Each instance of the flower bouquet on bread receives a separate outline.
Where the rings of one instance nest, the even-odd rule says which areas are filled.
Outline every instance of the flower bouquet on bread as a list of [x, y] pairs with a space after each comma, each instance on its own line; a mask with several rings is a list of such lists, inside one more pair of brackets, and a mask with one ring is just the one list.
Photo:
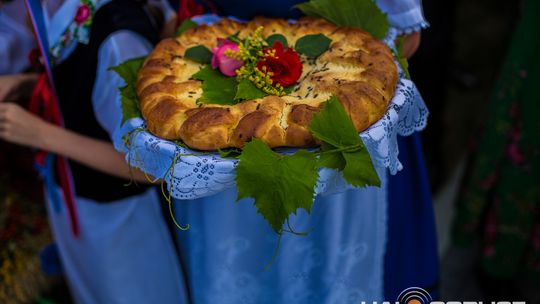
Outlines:
[[[237, 159], [235, 168], [238, 199], [252, 197], [257, 209], [277, 233], [282, 234], [288, 217], [300, 208], [311, 211], [319, 170], [324, 167], [340, 171], [345, 181], [355, 187], [380, 186], [380, 181], [369, 154], [358, 134], [383, 116], [394, 93], [397, 80], [397, 70], [391, 50], [381, 41], [388, 29], [386, 17], [371, 0], [313, 0], [296, 6], [308, 16], [294, 22], [278, 19], [258, 18], [246, 23], [224, 19], [213, 25], [199, 25], [189, 19], [181, 25], [176, 38], [162, 41], [148, 57], [130, 60], [113, 68], [125, 81], [126, 85], [120, 89], [122, 97], [123, 123], [131, 118], [143, 117], [146, 123], [144, 131], [186, 147], [195, 153], [218, 153], [223, 158]], [[294, 147], [294, 150], [272, 150], [281, 147]]]

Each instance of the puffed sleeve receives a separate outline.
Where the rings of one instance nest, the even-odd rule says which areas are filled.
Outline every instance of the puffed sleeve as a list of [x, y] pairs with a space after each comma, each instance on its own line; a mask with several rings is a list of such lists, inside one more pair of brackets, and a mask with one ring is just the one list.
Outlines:
[[388, 14], [388, 19], [391, 26], [396, 28], [399, 32], [399, 34], [417, 32], [429, 26], [429, 25], [425, 19], [423, 13], [421, 0], [377, 0], [376, 3], [382, 11]]
[[0, 8], [0, 75], [5, 74], [19, 73], [29, 66], [28, 56], [29, 52], [34, 46], [34, 38], [32, 33], [25, 23], [26, 10], [24, 5], [24, 1], [13, 1], [5, 4]]
[[113, 71], [108, 69], [127, 60], [147, 55], [152, 49], [152, 45], [144, 38], [138, 34], [127, 30], [112, 33], [102, 44], [98, 53], [98, 64], [95, 83], [92, 94], [93, 107], [97, 120], [104, 129], [112, 136], [114, 132], [120, 125], [122, 115], [120, 94], [118, 88], [124, 85], [123, 80]]

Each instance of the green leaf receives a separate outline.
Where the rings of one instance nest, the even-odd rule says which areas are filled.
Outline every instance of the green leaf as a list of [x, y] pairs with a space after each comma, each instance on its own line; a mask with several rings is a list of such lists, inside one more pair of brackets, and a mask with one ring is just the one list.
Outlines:
[[316, 34], [312, 35], [308, 35], [304, 36], [297, 40], [295, 46], [295, 50], [300, 53], [312, 58], [316, 58], [326, 51], [327, 51], [332, 41], [331, 39], [322, 34]]
[[322, 152], [319, 158], [319, 167], [325, 167], [334, 169], [339, 170], [343, 170], [346, 163], [342, 153], [339, 151], [332, 152], [332, 150], [336, 150], [336, 148], [327, 143], [323, 142], [321, 146], [321, 150]]
[[333, 95], [331, 98], [326, 101], [322, 110], [313, 117], [309, 125], [309, 129], [315, 137], [335, 147], [343, 149], [344, 148], [360, 145], [362, 144], [361, 140], [351, 120], [336, 96]]
[[242, 150], [235, 148], [232, 148], [224, 150], [218, 149], [219, 155], [223, 158], [231, 159], [235, 159], [239, 158], [242, 152]]
[[121, 97], [122, 118], [121, 125], [123, 125], [127, 120], [141, 116], [138, 97], [136, 93], [136, 87], [137, 75], [146, 57], [140, 57], [125, 61], [119, 65], [108, 69], [114, 71], [124, 80], [125, 84], [124, 86], [119, 88]]
[[139, 71], [147, 56], [142, 56], [144, 57], [139, 57], [128, 60], [123, 62], [117, 66], [111, 67], [108, 69], [114, 71], [125, 81], [126, 85], [135, 85], [136, 83], [138, 71]]
[[185, 19], [182, 23], [178, 28], [176, 32], [176, 36], [178, 36], [180, 35], [187, 30], [191, 28], [194, 28], [198, 26], [198, 24], [190, 19]]
[[372, 163], [372, 161], [367, 149], [363, 148], [364, 149], [354, 152], [343, 152], [342, 154], [345, 160], [346, 164], [342, 171], [344, 179], [350, 184], [356, 187], [375, 186], [380, 187], [380, 180], [376, 171]]
[[294, 90], [296, 88], [296, 84], [291, 84], [293, 85], [289, 85], [289, 86], [284, 88], [284, 91], [286, 95], [290, 95]]
[[243, 44], [243, 41], [238, 38], [240, 31], [237, 31], [237, 32], [227, 37], [227, 40], [229, 40], [237, 44]]
[[299, 149], [295, 154], [285, 156], [274, 152], [262, 141], [256, 139], [246, 144], [240, 157], [240, 161], [236, 169], [236, 183], [238, 187], [238, 200], [244, 198], [251, 197], [255, 199], [255, 205], [257, 209], [269, 223], [273, 230], [278, 233], [282, 233], [282, 226], [290, 214], [296, 214], [296, 210], [300, 208], [310, 211], [314, 198], [314, 188], [318, 177], [316, 157], [314, 153]]
[[350, 184], [357, 187], [372, 185], [380, 186], [380, 181], [373, 165], [369, 154], [357, 132], [352, 122], [338, 99], [334, 95], [324, 103], [326, 104], [319, 113], [314, 115], [308, 127], [310, 131], [314, 136], [323, 141], [322, 152], [319, 161], [319, 166], [336, 169], [342, 171], [344, 179]]
[[196, 150], [186, 145], [183, 141], [179, 140], [175, 140], [174, 143], [179, 146], [189, 150]]
[[237, 87], [237, 80], [233, 77], [228, 77], [224, 75], [217, 70], [212, 69], [211, 65], [206, 65], [191, 77], [193, 79], [202, 81], [202, 88], [203, 92], [201, 96], [197, 101], [197, 102], [209, 104], [216, 104], [227, 105], [236, 104], [235, 99]]
[[311, 1], [299, 4], [295, 6], [307, 15], [319, 17], [323, 18], [337, 25], [344, 26], [349, 26], [363, 29], [370, 33], [375, 37], [379, 39], [383, 39], [388, 31], [389, 25], [386, 14], [381, 11], [373, 0], [311, 0]]
[[284, 47], [286, 48], [288, 47], [288, 43], [286, 37], [280, 34], [275, 34], [268, 36], [266, 39], [267, 43], [271, 46], [277, 41], [281, 42]]
[[213, 55], [211, 51], [209, 49], [202, 45], [197, 45], [186, 50], [184, 57], [199, 63], [206, 64], [210, 64]]
[[250, 100], [262, 98], [268, 95], [268, 94], [259, 89], [257, 86], [247, 79], [242, 79], [238, 84], [236, 95], [234, 99], [238, 101], [245, 100]]
[[410, 79], [410, 75], [408, 69], [408, 61], [406, 57], [405, 57], [403, 53], [404, 43], [405, 37], [400, 37], [397, 41], [396, 50], [398, 51], [393, 55], [395, 55], [407, 79]]

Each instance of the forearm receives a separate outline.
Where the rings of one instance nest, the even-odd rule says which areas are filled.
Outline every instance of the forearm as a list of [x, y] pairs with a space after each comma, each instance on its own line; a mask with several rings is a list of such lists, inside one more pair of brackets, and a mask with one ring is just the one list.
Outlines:
[[113, 145], [106, 141], [99, 140], [78, 134], [51, 124], [45, 124], [42, 129], [43, 133], [38, 148], [61, 155], [99, 171], [115, 176], [128, 179], [132, 178], [137, 181], [142, 182], [149, 182], [144, 173], [134, 168], [130, 168], [124, 159], [124, 155], [114, 149]]

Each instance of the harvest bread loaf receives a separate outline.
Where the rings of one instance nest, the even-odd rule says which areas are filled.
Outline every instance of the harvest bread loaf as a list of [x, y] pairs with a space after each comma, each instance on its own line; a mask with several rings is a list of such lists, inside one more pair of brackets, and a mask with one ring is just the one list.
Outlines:
[[[321, 19], [305, 17], [292, 24], [280, 19], [257, 18], [247, 23], [240, 23], [226, 18], [213, 25], [203, 25], [187, 30], [176, 38], [163, 40], [148, 57], [138, 75], [137, 88], [141, 111], [150, 132], [164, 139], [181, 140], [190, 147], [202, 150], [212, 150], [230, 147], [241, 147], [253, 137], [261, 139], [271, 147], [287, 146], [292, 147], [308, 147], [320, 144], [309, 132], [308, 125], [312, 117], [332, 95], [337, 96], [358, 131], [363, 131], [383, 116], [394, 93], [398, 76], [391, 52], [385, 44], [359, 29], [339, 27]], [[203, 45], [210, 49], [216, 48], [218, 38], [228, 37], [237, 33], [239, 38], [248, 36], [261, 26], [265, 27], [262, 35], [283, 34], [291, 46], [302, 36], [322, 33], [332, 40], [328, 49], [316, 59], [302, 58], [303, 71], [292, 92], [284, 96], [268, 96], [260, 99], [244, 101], [234, 105], [202, 104], [196, 101], [202, 95], [201, 81], [191, 79], [192, 75], [199, 71], [203, 65], [184, 57], [186, 49], [198, 45]]]

